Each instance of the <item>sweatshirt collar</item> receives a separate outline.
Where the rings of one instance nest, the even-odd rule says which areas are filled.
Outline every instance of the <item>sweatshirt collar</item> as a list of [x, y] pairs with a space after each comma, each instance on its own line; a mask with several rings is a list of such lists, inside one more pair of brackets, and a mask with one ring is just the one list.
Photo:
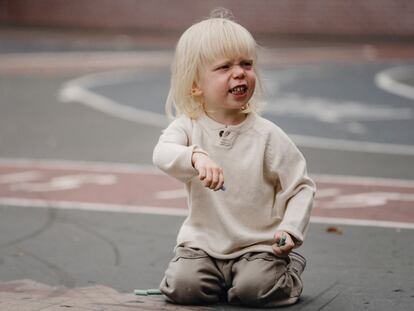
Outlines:
[[234, 132], [240, 133], [245, 131], [249, 129], [253, 124], [256, 117], [255, 113], [254, 112], [250, 112], [247, 116], [245, 120], [239, 124], [235, 125], [226, 125], [218, 122], [214, 120], [209, 117], [204, 113], [198, 118], [199, 123], [204, 127], [209, 130], [218, 131], [224, 130]]

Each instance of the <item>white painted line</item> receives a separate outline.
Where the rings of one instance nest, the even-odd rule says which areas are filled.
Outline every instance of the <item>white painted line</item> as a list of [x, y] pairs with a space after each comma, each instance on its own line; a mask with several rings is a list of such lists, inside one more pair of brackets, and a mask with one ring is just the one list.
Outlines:
[[[385, 206], [392, 210], [394, 207], [402, 202], [414, 202], [414, 194], [397, 193], [389, 192], [368, 192], [364, 193], [360, 193], [345, 195], [339, 195], [335, 197], [330, 201], [326, 202], [319, 202], [318, 208], [323, 209], [344, 209], [363, 208], [376, 207], [381, 208]], [[393, 206], [388, 205], [391, 201], [395, 201], [399, 202]]]
[[414, 146], [407, 145], [391, 144], [376, 143], [363, 141], [343, 140], [300, 135], [289, 135], [296, 144], [301, 147], [314, 148], [320, 149], [335, 150], [356, 152], [373, 153], [387, 154], [396, 155], [407, 155], [411, 156], [414, 155]]
[[[321, 97], [311, 96], [304, 96], [298, 93], [291, 92], [285, 95], [280, 95], [275, 99], [270, 100], [265, 107], [265, 112], [277, 117], [286, 116], [302, 117], [318, 121], [318, 122], [336, 124], [341, 122], [347, 124], [358, 123], [358, 127], [363, 125], [357, 122], [365, 121], [388, 121], [411, 120], [413, 117], [413, 111], [412, 107], [395, 107], [384, 104], [376, 104], [374, 105], [355, 100], [329, 99]], [[363, 129], [357, 129], [358, 132]]]
[[101, 172], [128, 173], [134, 174], [136, 173], [147, 174], [166, 175], [159, 170], [155, 166], [149, 165], [140, 165], [123, 163], [107, 162], [98, 162], [76, 161], [48, 159], [11, 158], [0, 158], [0, 165], [7, 166], [13, 166], [23, 168], [54, 169], [77, 170], [83, 170]]
[[145, 124], [152, 126], [157, 126], [163, 128], [169, 124], [168, 119], [166, 116], [133, 107], [127, 106], [91, 91], [90, 88], [109, 85], [120, 84], [138, 78], [142, 78], [143, 72], [134, 70], [118, 70], [113, 71], [90, 74], [71, 80], [64, 84], [60, 91], [58, 96], [60, 101], [64, 103], [77, 102], [89, 106], [93, 108], [124, 120]]
[[[39, 208], [88, 211], [105, 212], [130, 213], [133, 214], [148, 214], [170, 216], [188, 216], [188, 210], [183, 208], [171, 208], [148, 206], [139, 206], [125, 205], [77, 202], [61, 201], [52, 201], [32, 199], [8, 198], [0, 198], [0, 206], [8, 206], [29, 208], [34, 207]], [[414, 229], [414, 224], [408, 223], [385, 221], [350, 219], [326, 217], [311, 217], [311, 223], [331, 224], [357, 226], [379, 227], [386, 228]]]
[[126, 82], [139, 78], [141, 79], [145, 79], [145, 70], [137, 70], [139, 69], [131, 70], [124, 69], [122, 70], [114, 70], [96, 73], [87, 74], [71, 80], [67, 83], [73, 83], [76, 85], [83, 87], [91, 87], [108, 86], [116, 84], [120, 84]]
[[1, 174], [0, 177], [0, 184], [4, 184], [21, 183], [30, 182], [36, 180], [37, 180], [41, 177], [41, 173], [37, 171], [23, 171], [25, 172], [21, 172], [6, 174]]
[[154, 113], [120, 104], [108, 98], [76, 85], [73, 83], [68, 83], [60, 90], [59, 97], [60, 101], [65, 102], [76, 102], [81, 103], [108, 114], [124, 120], [131, 121], [152, 126], [157, 126], [163, 128], [169, 124], [167, 117]]
[[344, 218], [322, 217], [311, 217], [311, 223], [328, 224], [344, 225], [355, 226], [372, 227], [391, 228], [410, 229], [414, 229], [414, 223], [395, 222], [387, 221], [368, 220], [350, 219]]
[[317, 199], [328, 198], [333, 197], [340, 194], [340, 190], [336, 188], [326, 188], [324, 189], [318, 189], [317, 194], [316, 192], [316, 197]]
[[69, 175], [54, 177], [49, 180], [40, 182], [41, 181], [33, 182], [21, 182], [11, 185], [10, 188], [11, 191], [40, 192], [50, 192], [77, 189], [81, 187], [85, 184], [108, 185], [114, 185], [117, 181], [117, 176], [113, 175], [105, 174], [79, 174], [75, 175]]
[[393, 187], [403, 187], [410, 188], [414, 187], [414, 180], [394, 179], [370, 177], [353, 176], [337, 175], [314, 174], [310, 175], [318, 182], [331, 183], [336, 183], [352, 185], [378, 186]]
[[395, 67], [379, 72], [375, 77], [375, 82], [378, 87], [384, 90], [394, 94], [414, 100], [414, 87], [408, 84], [401, 82], [401, 80], [409, 80], [414, 81], [414, 67]]
[[[59, 98], [62, 102], [78, 102], [108, 114], [125, 120], [158, 127], [165, 128], [169, 122], [167, 116], [124, 105], [89, 90], [89, 88], [94, 87], [114, 84], [118, 84], [124, 81], [128, 81], [141, 75], [136, 71], [120, 71], [116, 71], [86, 75], [68, 82], [60, 89]], [[406, 145], [377, 143], [362, 141], [345, 140], [325, 138], [300, 135], [289, 135], [298, 146], [313, 148], [332, 150], [339, 150], [357, 152], [376, 153], [398, 155], [414, 155], [414, 146]]]
[[185, 216], [188, 214], [187, 209], [159, 207], [153, 206], [145, 206], [123, 205], [114, 204], [94, 203], [81, 202], [59, 201], [52, 201], [36, 199], [25, 199], [8, 197], [4, 198], [0, 198], [0, 206], [28, 207], [47, 208], [54, 209], [75, 210], [109, 212], [111, 212], [141, 214], [168, 215], [166, 216]]
[[178, 190], [161, 191], [157, 192], [155, 196], [158, 199], [164, 200], [177, 199], [186, 198], [187, 194], [185, 190], [186, 189], [176, 189]]

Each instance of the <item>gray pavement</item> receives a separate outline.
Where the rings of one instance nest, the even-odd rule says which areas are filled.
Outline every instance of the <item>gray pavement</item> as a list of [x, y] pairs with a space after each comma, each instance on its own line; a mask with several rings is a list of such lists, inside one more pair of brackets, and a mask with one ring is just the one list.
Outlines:
[[[73, 310], [200, 310], [201, 308], [178, 307], [166, 304], [162, 299], [155, 297], [142, 298], [131, 296], [133, 289], [157, 287], [172, 253], [177, 231], [183, 220], [182, 216], [169, 216], [90, 211], [56, 210], [51, 203], [50, 208], [21, 207], [0, 205], [0, 310], [58, 310], [69, 308]], [[162, 127], [122, 120], [76, 103], [62, 103], [57, 99], [63, 83], [79, 76], [72, 74], [55, 72], [54, 74], [0, 74], [0, 158], [60, 159], [81, 161], [150, 164], [152, 150]], [[300, 303], [286, 310], [411, 310], [414, 297], [414, 281], [412, 276], [414, 252], [413, 242], [414, 231], [407, 229], [338, 225], [332, 231], [329, 224], [312, 224], [307, 240], [301, 251], [308, 259], [308, 266], [304, 276], [305, 289]], [[300, 147], [308, 159], [310, 173], [369, 176], [414, 180], [414, 156], [410, 154], [384, 153], [305, 146]], [[352, 100], [374, 105], [378, 102], [397, 111], [412, 105], [411, 101], [374, 90], [374, 86], [357, 88], [364, 83], [364, 75], [386, 68], [388, 63], [360, 65], [321, 65], [318, 70], [327, 74], [332, 84], [324, 88], [330, 99]], [[113, 85], [97, 90], [104, 95], [131, 106], [137, 105], [156, 112], [161, 109], [168, 79], [164, 70], [154, 71], [138, 84]], [[362, 121], [368, 130], [349, 134], [354, 139], [413, 145], [412, 122], [404, 120], [392, 120]], [[317, 84], [324, 81], [321, 77], [311, 83], [305, 78], [314, 72], [315, 65], [284, 67], [285, 73], [306, 72], [296, 80], [282, 81], [278, 86], [286, 93], [295, 92], [312, 97], [319, 96]], [[294, 118], [279, 113], [275, 118], [295, 134], [301, 134], [318, 128], [318, 119]], [[333, 127], [345, 129], [348, 119], [341, 124], [326, 123], [320, 130], [323, 134], [334, 135]], [[268, 76], [271, 81], [279, 81], [285, 77], [278, 76], [276, 71], [269, 71]], [[225, 310], [239, 310], [232, 307], [222, 305], [204, 309]], [[356, 73], [357, 80], [347, 85], [348, 78]], [[22, 279], [31, 280], [19, 285], [12, 283]], [[334, 79], [339, 79], [341, 87], [337, 88]], [[294, 81], [300, 88], [291, 90]], [[43, 48], [26, 45], [38, 51]], [[335, 97], [336, 92], [341, 92], [342, 96]]]
[[1, 111], [1, 123], [0, 140], [2, 147], [0, 151], [0, 157], [20, 158], [59, 159], [86, 161], [120, 162], [139, 163], [150, 163], [154, 144], [160, 132], [160, 128], [124, 121], [96, 111], [88, 107], [76, 104], [63, 104], [58, 101], [59, 90], [64, 82], [74, 77], [64, 74], [63, 76], [21, 75], [10, 76], [0, 75]]
[[[22, 208], [2, 206], [0, 210], [2, 216], [0, 229], [1, 277], [2, 282], [23, 279], [29, 279], [53, 286], [63, 285], [68, 288], [79, 288], [97, 285], [108, 287], [124, 293], [131, 293], [134, 288], [156, 288], [170, 259], [175, 241], [175, 234], [184, 218], [171, 216], [135, 215], [118, 213], [63, 211], [52, 209]], [[339, 226], [340, 233], [327, 233], [327, 225], [313, 224], [306, 242], [301, 251], [308, 260], [307, 269], [303, 276], [305, 286], [301, 302], [288, 310], [410, 310], [414, 296], [414, 285], [410, 271], [414, 263], [412, 241], [414, 234], [413, 230], [403, 230], [346, 226]], [[222, 305], [220, 309], [232, 309]]]

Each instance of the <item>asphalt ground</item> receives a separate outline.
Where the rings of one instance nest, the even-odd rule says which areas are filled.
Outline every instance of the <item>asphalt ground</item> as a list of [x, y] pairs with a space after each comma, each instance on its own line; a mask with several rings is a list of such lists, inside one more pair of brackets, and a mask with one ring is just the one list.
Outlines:
[[[82, 41], [82, 49], [76, 42], [37, 35], [35, 41], [21, 33], [7, 32], [6, 40], [1, 41], [0, 72], [0, 200], [0, 308], [6, 310], [60, 310], [64, 308], [75, 310], [170, 310], [201, 309], [171, 306], [158, 297], [135, 297], [131, 294], [134, 288], [153, 288], [157, 286], [171, 257], [177, 231], [184, 218], [181, 193], [164, 201], [142, 201], [144, 194], [128, 198], [125, 185], [118, 186], [121, 171], [137, 177], [128, 187], [147, 191], [168, 190], [176, 195], [177, 187], [168, 179], [151, 183], [145, 172], [150, 172], [152, 149], [162, 129], [163, 119], [156, 117], [161, 112], [168, 79], [168, 61], [171, 51], [157, 43], [133, 45], [127, 49], [105, 42], [105, 48], [92, 48], [93, 42]], [[378, 59], [358, 45], [337, 45], [328, 47], [288, 46], [273, 50], [266, 60], [272, 110], [266, 116], [287, 128], [307, 158], [310, 173], [316, 177], [325, 197], [320, 197], [308, 237], [301, 251], [309, 261], [303, 276], [305, 287], [301, 301], [288, 310], [410, 310], [414, 299], [413, 262], [413, 187], [414, 171], [411, 99], [379, 90], [373, 82], [374, 74], [390, 68], [411, 66], [410, 47], [389, 47], [377, 50]], [[85, 93], [67, 92], [68, 82], [94, 94], [95, 108], [86, 105]], [[102, 98], [132, 109], [122, 112], [102, 108]], [[347, 181], [355, 188], [372, 187], [369, 191], [347, 190], [344, 176], [366, 177], [364, 183], [354, 177]], [[294, 100], [301, 100], [310, 108], [303, 111], [287, 109]], [[101, 51], [90, 58], [65, 53], [69, 51]], [[322, 180], [327, 176], [341, 178], [343, 183], [335, 188]], [[117, 73], [93, 75], [93, 79], [78, 80], [87, 74], [117, 69]], [[101, 179], [87, 180], [79, 178], [80, 173], [91, 175], [91, 171]], [[66, 177], [63, 190], [53, 177]], [[210, 308], [218, 310], [237, 310], [221, 304]], [[282, 102], [284, 110], [277, 110], [277, 101]], [[33, 190], [40, 186], [53, 188], [46, 190]], [[311, 142], [310, 136], [324, 139]], [[61, 52], [44, 55], [45, 51]], [[320, 114], [311, 114], [319, 107]], [[323, 208], [323, 203], [335, 206]], [[344, 194], [355, 191], [351, 197]], [[113, 182], [108, 176], [116, 176]]]

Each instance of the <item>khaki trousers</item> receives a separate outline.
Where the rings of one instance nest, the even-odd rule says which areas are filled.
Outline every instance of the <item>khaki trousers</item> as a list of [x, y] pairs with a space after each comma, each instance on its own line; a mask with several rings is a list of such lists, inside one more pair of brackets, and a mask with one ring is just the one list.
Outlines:
[[165, 276], [160, 285], [160, 289], [170, 302], [181, 304], [197, 305], [202, 304], [211, 304], [226, 301], [231, 304], [258, 307], [274, 307], [292, 304], [297, 301], [302, 291], [302, 282], [299, 275], [288, 267], [291, 259], [278, 257], [270, 253], [248, 253], [238, 258], [229, 260], [220, 260], [211, 257], [201, 250], [183, 247], [178, 247], [175, 254], [166, 271]]

